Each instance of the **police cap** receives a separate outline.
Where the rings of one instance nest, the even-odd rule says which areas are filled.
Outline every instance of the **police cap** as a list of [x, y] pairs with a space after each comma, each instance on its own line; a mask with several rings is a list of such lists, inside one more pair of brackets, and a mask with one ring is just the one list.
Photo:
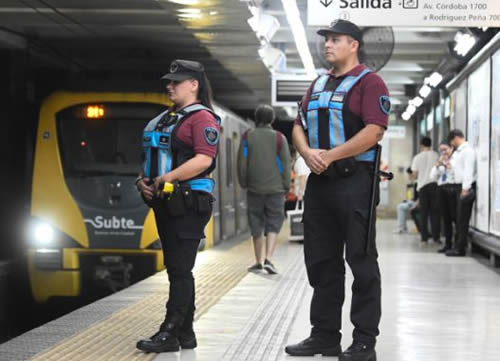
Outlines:
[[169, 73], [165, 74], [161, 79], [165, 79], [173, 81], [181, 81], [189, 79], [193, 79], [200, 80], [201, 76], [204, 71], [204, 66], [199, 62], [187, 60], [177, 59], [172, 62], [170, 66]]
[[362, 42], [362, 32], [358, 26], [351, 22], [346, 20], [338, 19], [331, 23], [329, 28], [324, 28], [317, 31], [318, 35], [325, 36], [330, 33], [349, 35], [356, 40], [361, 44]]

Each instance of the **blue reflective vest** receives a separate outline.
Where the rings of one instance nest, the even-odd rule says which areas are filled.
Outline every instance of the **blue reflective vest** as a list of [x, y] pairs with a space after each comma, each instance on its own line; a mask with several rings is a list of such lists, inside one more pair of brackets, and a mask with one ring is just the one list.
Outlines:
[[[327, 83], [329, 79], [329, 75], [324, 75], [319, 77], [314, 84], [309, 101], [307, 110], [306, 123], [310, 148], [319, 149], [318, 121], [318, 113], [320, 109], [328, 109], [329, 119], [329, 133], [330, 149], [345, 143], [346, 139], [343, 113], [345, 102], [350, 91], [364, 76], [372, 71], [368, 69], [364, 69], [358, 76], [347, 76], [334, 91], [329, 90], [325, 90]], [[370, 150], [355, 157], [356, 160], [374, 162], [375, 160], [375, 150]]]
[[[175, 128], [179, 126], [182, 120], [195, 112], [202, 110], [208, 111], [213, 114], [219, 125], [221, 121], [220, 117], [210, 109], [198, 103], [189, 106], [178, 112], [174, 112], [164, 111], [150, 121], [143, 130], [143, 146], [144, 154], [143, 173], [146, 178], [150, 178], [159, 175], [166, 174], [183, 163], [177, 162], [172, 146], [175, 136], [174, 132]], [[210, 168], [195, 178], [187, 181], [193, 190], [209, 192], [212, 192], [215, 185], [214, 179], [205, 178], [215, 167], [215, 158]], [[156, 165], [156, 174], [152, 174]]]

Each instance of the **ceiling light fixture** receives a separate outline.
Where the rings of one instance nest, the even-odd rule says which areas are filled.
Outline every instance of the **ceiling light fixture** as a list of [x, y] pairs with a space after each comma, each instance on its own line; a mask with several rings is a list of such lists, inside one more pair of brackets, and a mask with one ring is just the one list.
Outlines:
[[202, 14], [196, 13], [182, 13], [177, 16], [182, 19], [200, 19], [202, 16]]
[[408, 105], [406, 112], [412, 116], [416, 111], [417, 110], [415, 106], [410, 104], [411, 105]]
[[182, 8], [184, 9], [179, 9], [178, 12], [183, 13], [195, 14], [199, 14], [201, 13], [201, 9], [193, 8]]
[[294, 0], [281, 0], [290, 27], [294, 36], [296, 47], [303, 64], [305, 71], [310, 77], [314, 78], [316, 75], [316, 71], [312, 57], [309, 48], [308, 43], [303, 24], [302, 23], [296, 1]]
[[434, 88], [438, 86], [441, 82], [443, 78], [443, 77], [440, 73], [436, 72], [435, 71], [432, 75], [426, 78], [425, 77], [424, 84], [427, 84]]
[[418, 97], [413, 98], [415, 99], [410, 100], [409, 104], [413, 105], [417, 108], [421, 106], [422, 105], [424, 100], [420, 97], [416, 96]]
[[275, 34], [280, 27], [279, 21], [273, 16], [266, 14], [262, 14], [257, 12], [250, 18], [247, 21], [259, 40], [265, 40], [265, 42], [270, 42], [271, 39]]
[[197, 5], [199, 2], [199, 0], [168, 0], [168, 1], [176, 4], [185, 5]]
[[432, 89], [427, 85], [423, 85], [419, 91], [419, 95], [424, 99], [431, 93]]
[[411, 115], [405, 111], [402, 115], [402, 119], [405, 121], [408, 121], [411, 117]]
[[476, 38], [473, 36], [467, 33], [463, 33], [459, 31], [455, 36], [454, 41], [455, 39], [456, 45], [454, 49], [454, 50], [458, 55], [465, 56], [474, 46], [476, 42]]

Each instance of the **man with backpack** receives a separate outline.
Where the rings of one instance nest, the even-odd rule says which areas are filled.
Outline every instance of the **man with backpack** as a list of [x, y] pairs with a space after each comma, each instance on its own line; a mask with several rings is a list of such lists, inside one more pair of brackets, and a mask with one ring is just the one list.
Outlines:
[[256, 128], [243, 134], [238, 153], [238, 176], [241, 187], [247, 189], [248, 221], [253, 241], [256, 263], [248, 269], [250, 272], [276, 274], [277, 271], [271, 260], [275, 248], [277, 236], [284, 221], [284, 209], [285, 195], [288, 191], [290, 186], [291, 162], [288, 144], [284, 135], [270, 127], [275, 118], [274, 109], [268, 105], [259, 105], [255, 112], [255, 118]]

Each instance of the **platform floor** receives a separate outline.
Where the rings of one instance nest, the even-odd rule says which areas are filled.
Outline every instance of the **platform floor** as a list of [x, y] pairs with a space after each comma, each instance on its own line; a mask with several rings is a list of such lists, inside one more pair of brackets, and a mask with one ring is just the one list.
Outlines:
[[[72, 313], [10, 341], [0, 346], [0, 360], [153, 360], [157, 361], [170, 360], [280, 360], [297, 359], [284, 354], [284, 345], [302, 340], [309, 335], [309, 303], [312, 293], [306, 278], [301, 244], [282, 241], [276, 251], [275, 263], [281, 273], [275, 276], [246, 273], [246, 267], [252, 263], [251, 242], [243, 241], [224, 245], [199, 254], [195, 271], [198, 291], [198, 307], [195, 325], [199, 345], [197, 349], [165, 354], [145, 354], [135, 349], [135, 340], [153, 333], [163, 317], [164, 302], [167, 296], [166, 275], [161, 273], [125, 290]], [[378, 226], [378, 244], [383, 285], [383, 313], [377, 351], [379, 361], [436, 361], [449, 360], [472, 361], [496, 361], [500, 358], [500, 273], [472, 257], [450, 258], [435, 252], [440, 245], [430, 244], [421, 248], [417, 234], [394, 235], [395, 221], [379, 221]], [[350, 287], [352, 277], [347, 266], [346, 299], [344, 314], [342, 347], [348, 347], [351, 341], [352, 326], [349, 321]], [[305, 361], [313, 358], [298, 358]]]

